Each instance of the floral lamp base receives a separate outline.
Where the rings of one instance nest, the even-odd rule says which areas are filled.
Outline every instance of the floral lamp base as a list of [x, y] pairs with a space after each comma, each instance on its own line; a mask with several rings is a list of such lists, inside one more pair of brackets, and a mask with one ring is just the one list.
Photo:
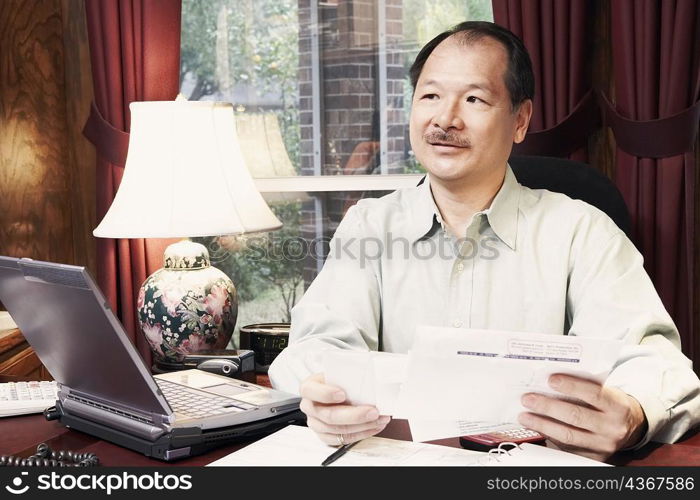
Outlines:
[[164, 256], [164, 266], [146, 279], [139, 292], [137, 307], [139, 323], [157, 362], [178, 363], [188, 354], [214, 350], [225, 349], [233, 333], [237, 317], [238, 300], [233, 282], [221, 271], [211, 266], [208, 252], [202, 244], [184, 240], [171, 245], [166, 250]]

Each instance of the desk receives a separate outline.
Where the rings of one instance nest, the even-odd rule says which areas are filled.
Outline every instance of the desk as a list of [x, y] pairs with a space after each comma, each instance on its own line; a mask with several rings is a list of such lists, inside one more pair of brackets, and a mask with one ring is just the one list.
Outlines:
[[[202, 455], [170, 463], [149, 458], [135, 452], [67, 428], [56, 421], [46, 421], [42, 415], [31, 415], [0, 418], [0, 455], [13, 454], [21, 456], [29, 456], [35, 452], [37, 443], [47, 442], [52, 449], [59, 450], [64, 449], [82, 452], [95, 452], [104, 466], [162, 466], [166, 465], [187, 466], [201, 466], [209, 463], [243, 447], [248, 443], [225, 446]], [[700, 432], [695, 432], [678, 443], [671, 445], [653, 443], [635, 452], [622, 452], [615, 455], [609, 462], [615, 465], [640, 466], [700, 466]], [[379, 436], [396, 439], [409, 440], [411, 435], [406, 420], [393, 420]], [[434, 441], [435, 444], [459, 447], [458, 438]]]
[[[111, 466], [203, 466], [246, 446], [250, 442], [245, 442], [224, 446], [201, 455], [170, 463], [150, 458], [138, 453], [74, 430], [68, 429], [57, 421], [47, 421], [41, 414], [0, 418], [0, 455], [15, 455], [26, 457], [35, 453], [37, 444], [45, 441], [52, 449], [97, 453], [102, 465]], [[607, 462], [620, 466], [700, 466], [700, 429], [695, 429], [673, 445], [654, 443], [650, 443], [638, 451], [617, 453]], [[411, 440], [408, 422], [404, 420], [392, 420], [378, 436], [402, 440]], [[455, 447], [460, 447], [458, 438], [450, 438], [431, 442], [437, 444]], [[257, 375], [256, 381], [259, 385], [270, 386], [267, 375]], [[0, 382], [26, 379], [26, 377], [12, 377], [0, 376]]]

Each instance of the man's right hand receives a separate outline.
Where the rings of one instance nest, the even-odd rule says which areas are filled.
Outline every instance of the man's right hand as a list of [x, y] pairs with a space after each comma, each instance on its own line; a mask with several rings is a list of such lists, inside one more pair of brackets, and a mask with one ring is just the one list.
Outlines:
[[301, 410], [306, 414], [308, 427], [315, 431], [321, 440], [327, 444], [333, 446], [352, 443], [372, 436], [382, 431], [391, 419], [387, 416], [380, 416], [377, 410], [374, 406], [365, 405], [357, 406], [345, 404], [346, 396], [342, 389], [325, 383], [324, 374], [318, 373], [307, 378], [300, 386], [300, 394], [302, 398], [300, 405]]

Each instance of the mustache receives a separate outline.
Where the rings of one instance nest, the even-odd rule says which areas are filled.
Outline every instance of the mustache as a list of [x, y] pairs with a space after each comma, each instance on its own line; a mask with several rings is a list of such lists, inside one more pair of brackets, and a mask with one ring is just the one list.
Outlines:
[[471, 148], [471, 142], [466, 137], [461, 137], [453, 132], [440, 130], [436, 130], [423, 135], [425, 141], [432, 144], [437, 143], [447, 144], [453, 146], [467, 148]]

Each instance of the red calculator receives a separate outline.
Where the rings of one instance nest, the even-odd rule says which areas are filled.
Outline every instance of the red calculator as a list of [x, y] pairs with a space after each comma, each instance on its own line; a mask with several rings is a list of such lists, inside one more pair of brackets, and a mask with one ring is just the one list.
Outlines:
[[487, 451], [493, 448], [497, 448], [501, 443], [508, 442], [518, 444], [522, 443], [545, 444], [546, 437], [535, 431], [522, 427], [513, 427], [515, 428], [501, 430], [479, 434], [460, 436], [460, 444], [463, 448], [481, 451]]

